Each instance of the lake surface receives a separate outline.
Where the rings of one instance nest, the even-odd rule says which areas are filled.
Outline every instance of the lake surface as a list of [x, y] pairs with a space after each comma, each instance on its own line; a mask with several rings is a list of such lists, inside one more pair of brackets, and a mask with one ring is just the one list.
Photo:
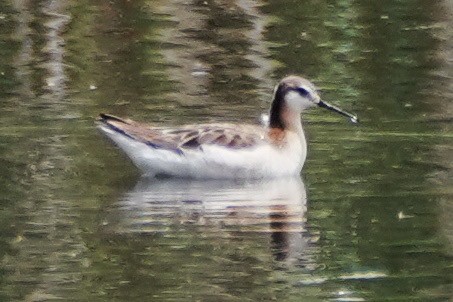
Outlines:
[[[0, 2], [0, 225], [0, 301], [446, 301], [453, 301], [453, 3], [448, 0], [367, 1], [221, 0], [88, 1], [84, 0], [5, 0]], [[360, 116], [358, 126], [320, 109], [304, 113], [304, 125], [309, 142], [309, 154], [301, 177], [268, 181], [201, 181], [162, 179], [141, 179], [132, 164], [95, 129], [94, 119], [100, 111], [160, 125], [218, 121], [255, 123], [268, 108], [274, 86], [284, 75], [296, 73], [312, 79], [320, 89], [324, 99]]]

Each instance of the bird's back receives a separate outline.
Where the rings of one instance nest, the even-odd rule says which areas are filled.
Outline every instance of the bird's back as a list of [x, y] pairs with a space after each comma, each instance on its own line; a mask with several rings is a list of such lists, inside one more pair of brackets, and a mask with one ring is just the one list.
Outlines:
[[[263, 178], [274, 177], [278, 174], [287, 175], [299, 173], [301, 166], [300, 159], [302, 150], [295, 150], [283, 133], [277, 134], [264, 127], [255, 125], [213, 124], [189, 125], [178, 127], [155, 127], [101, 113], [99, 120], [99, 128], [122, 149], [141, 170], [144, 174], [152, 176], [161, 174], [170, 176], [200, 178]], [[296, 149], [300, 142], [295, 142]], [[286, 154], [286, 149], [291, 152]]]

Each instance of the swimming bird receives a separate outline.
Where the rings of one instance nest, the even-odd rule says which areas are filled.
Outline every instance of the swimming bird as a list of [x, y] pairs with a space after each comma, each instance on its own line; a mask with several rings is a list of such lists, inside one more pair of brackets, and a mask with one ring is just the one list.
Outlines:
[[149, 125], [103, 113], [98, 116], [98, 128], [119, 147], [147, 177], [161, 176], [214, 179], [255, 178], [274, 178], [299, 175], [304, 164], [307, 154], [307, 144], [301, 122], [301, 112], [307, 108], [318, 106], [348, 117], [352, 122], [357, 123], [357, 117], [322, 100], [313, 84], [306, 79], [298, 76], [287, 76], [281, 80], [275, 89], [267, 126], [223, 123], [215, 124], [199, 124], [176, 127], [160, 127]]

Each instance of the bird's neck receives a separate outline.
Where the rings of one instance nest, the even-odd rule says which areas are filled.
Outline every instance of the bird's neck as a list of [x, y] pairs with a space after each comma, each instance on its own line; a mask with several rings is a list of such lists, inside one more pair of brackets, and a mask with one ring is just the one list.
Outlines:
[[284, 147], [291, 151], [293, 154], [297, 155], [296, 161], [301, 168], [306, 159], [307, 151], [307, 144], [304, 132], [302, 126], [300, 113], [288, 110], [282, 110], [281, 114], [279, 117], [280, 122], [273, 125], [283, 125], [283, 127], [272, 127], [272, 124], [270, 124], [270, 128], [268, 134], [270, 141], [276, 146], [280, 148]]
[[282, 114], [284, 103], [284, 95], [281, 87], [278, 87], [276, 91], [275, 92], [274, 99], [273, 99], [270, 111], [269, 124], [270, 128], [285, 130], [285, 126], [284, 122], [282, 118]]
[[281, 113], [281, 119], [284, 125], [284, 130], [291, 131], [292, 131], [299, 134], [303, 134], [303, 132], [301, 120], [301, 115], [299, 112], [295, 112], [284, 107]]
[[301, 121], [301, 117], [300, 113], [288, 109], [284, 107], [282, 107], [279, 115], [272, 118], [272, 111], [271, 114], [269, 128], [269, 137], [275, 144], [280, 146], [285, 145], [291, 145], [297, 149], [294, 150], [299, 150], [301, 157], [302, 162], [304, 161], [306, 156], [307, 150], [307, 145], [304, 132], [302, 126]]
[[269, 122], [269, 127], [272, 129], [276, 129], [292, 131], [298, 133], [299, 135], [303, 135], [303, 132], [300, 113], [290, 109], [285, 103], [283, 91], [279, 88], [275, 93], [274, 99], [271, 106]]

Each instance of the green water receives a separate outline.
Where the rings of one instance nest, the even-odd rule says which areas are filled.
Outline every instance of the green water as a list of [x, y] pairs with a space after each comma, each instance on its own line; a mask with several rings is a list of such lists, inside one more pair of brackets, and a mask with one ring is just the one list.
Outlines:
[[[453, 6], [450, 1], [415, 0], [401, 1], [296, 1], [292, 0], [168, 1], [5, 0], [0, 2], [0, 212], [0, 301], [449, 301], [453, 300], [453, 184], [452, 29]], [[94, 118], [101, 111], [162, 125], [217, 121], [255, 122], [268, 107], [274, 85], [288, 73], [302, 74], [313, 80], [321, 90], [324, 99], [358, 115], [362, 123], [355, 125], [326, 111], [314, 110], [304, 115], [304, 125], [309, 142], [309, 155], [300, 179], [238, 182], [140, 179], [134, 166], [94, 129]]]

